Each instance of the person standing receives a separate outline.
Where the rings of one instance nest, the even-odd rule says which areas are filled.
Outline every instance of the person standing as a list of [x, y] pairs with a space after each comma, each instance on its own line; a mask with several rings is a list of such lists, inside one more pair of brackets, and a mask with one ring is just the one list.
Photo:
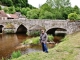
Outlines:
[[40, 39], [40, 40], [42, 47], [43, 52], [49, 53], [48, 52], [47, 43], [46, 45], [47, 41], [48, 37], [47, 38], [47, 33], [45, 33], [45, 30], [41, 30]]

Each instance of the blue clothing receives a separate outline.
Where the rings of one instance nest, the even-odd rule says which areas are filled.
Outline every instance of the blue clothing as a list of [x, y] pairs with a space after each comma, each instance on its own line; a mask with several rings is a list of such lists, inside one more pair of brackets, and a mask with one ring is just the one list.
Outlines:
[[43, 43], [42, 42], [42, 46], [43, 52], [49, 53], [48, 52], [47, 45]]

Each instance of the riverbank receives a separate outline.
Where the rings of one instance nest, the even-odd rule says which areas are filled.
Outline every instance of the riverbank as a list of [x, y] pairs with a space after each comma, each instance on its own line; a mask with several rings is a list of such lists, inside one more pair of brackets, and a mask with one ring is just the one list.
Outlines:
[[54, 47], [55, 48], [49, 49], [49, 53], [39, 52], [35, 52], [28, 54], [22, 55], [21, 57], [14, 59], [11, 60], [27, 60], [25, 59], [30, 60], [80, 60], [79, 56], [80, 58], [80, 32], [76, 33], [75, 33], [71, 35], [67, 35], [66, 38], [68, 39], [64, 41]]

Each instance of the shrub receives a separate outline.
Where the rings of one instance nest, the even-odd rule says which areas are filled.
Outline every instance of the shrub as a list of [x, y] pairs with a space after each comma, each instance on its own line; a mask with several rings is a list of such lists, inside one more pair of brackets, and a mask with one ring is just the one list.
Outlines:
[[3, 8], [4, 12], [9, 13], [9, 11], [8, 7], [4, 7], [6, 8]]
[[53, 37], [54, 38], [52, 35], [48, 35], [48, 41], [53, 41]]
[[39, 36], [40, 35], [40, 31], [38, 31], [34, 30], [36, 31], [31, 31], [30, 36]]
[[80, 20], [80, 15], [78, 15], [77, 18], [77, 20]]
[[68, 15], [68, 19], [72, 20], [76, 20], [78, 16], [76, 13], [71, 13]]
[[24, 44], [38, 44], [39, 42], [39, 37], [35, 37], [37, 38], [34, 37], [30, 39], [27, 39], [27, 40], [22, 43]]
[[[30, 39], [27, 39], [27, 40], [22, 43], [24, 44], [38, 44], [40, 41], [40, 37], [34, 37]], [[48, 41], [53, 41], [53, 36], [52, 35], [48, 35]]]
[[11, 58], [14, 59], [12, 58], [17, 58], [21, 56], [21, 51], [18, 50], [18, 51], [15, 52], [15, 51], [12, 53]]

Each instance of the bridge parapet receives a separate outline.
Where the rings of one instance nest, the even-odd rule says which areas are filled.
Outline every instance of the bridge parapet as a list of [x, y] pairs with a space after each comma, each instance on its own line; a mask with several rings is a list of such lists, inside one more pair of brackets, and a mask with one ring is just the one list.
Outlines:
[[45, 19], [47, 20], [43, 19], [44, 20], [40, 19], [24, 19], [26, 20], [18, 19], [10, 19], [6, 20], [0, 20], [0, 25], [3, 25], [5, 27], [7, 23], [12, 23], [10, 24], [14, 25], [15, 29], [16, 32], [17, 30], [20, 25], [22, 25], [27, 28], [27, 29], [29, 33], [30, 28], [32, 28], [34, 26], [38, 25], [45, 28], [47, 32], [49, 29], [56, 28], [62, 28], [66, 30], [68, 34], [70, 34], [77, 31], [80, 31], [80, 21], [76, 21], [72, 22], [65, 20], [53, 20]]

